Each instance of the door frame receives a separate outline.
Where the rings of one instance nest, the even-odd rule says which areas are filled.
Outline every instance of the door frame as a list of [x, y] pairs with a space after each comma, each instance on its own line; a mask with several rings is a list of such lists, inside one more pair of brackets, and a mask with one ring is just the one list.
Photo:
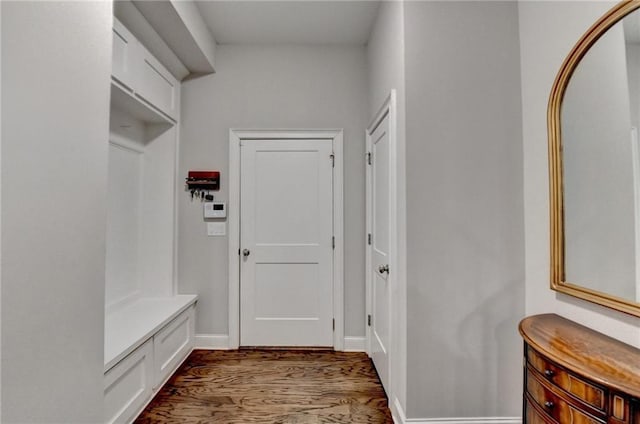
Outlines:
[[240, 192], [241, 170], [240, 148], [242, 140], [277, 140], [324, 139], [332, 141], [334, 156], [333, 181], [333, 229], [335, 240], [335, 248], [333, 252], [333, 317], [335, 321], [335, 326], [333, 336], [333, 348], [338, 351], [344, 350], [344, 284], [343, 280], [344, 270], [344, 252], [343, 167], [343, 129], [232, 129], [229, 134], [229, 182], [228, 219], [229, 232], [228, 241], [229, 280], [228, 289], [228, 322], [229, 340], [228, 344], [230, 349], [237, 349], [240, 344], [240, 264]]
[[[365, 152], [365, 158], [372, 150], [372, 134], [385, 117], [389, 116], [389, 225], [390, 229], [389, 236], [389, 270], [387, 282], [390, 286], [389, 295], [389, 335], [388, 366], [388, 387], [386, 388], [388, 399], [394, 399], [392, 392], [395, 383], [393, 362], [394, 356], [394, 345], [399, 336], [395, 334], [394, 309], [395, 303], [394, 294], [398, 280], [398, 249], [399, 245], [398, 234], [398, 209], [397, 204], [398, 200], [397, 191], [398, 171], [396, 90], [393, 89], [371, 121], [365, 132], [366, 139]], [[365, 274], [366, 282], [365, 286], [366, 300], [365, 323], [372, 312], [373, 308], [372, 284], [373, 280], [372, 261], [372, 251], [373, 245], [368, 245], [368, 234], [372, 234], [372, 170], [372, 166], [366, 164], [366, 186], [365, 205], [366, 213], [366, 230], [367, 236], [364, 242], [366, 256], [365, 260], [366, 266]], [[371, 325], [366, 325], [366, 352], [371, 357]]]

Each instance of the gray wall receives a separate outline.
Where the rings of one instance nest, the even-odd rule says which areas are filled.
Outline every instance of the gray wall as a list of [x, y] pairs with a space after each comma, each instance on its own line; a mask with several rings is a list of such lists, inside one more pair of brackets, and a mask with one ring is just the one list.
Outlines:
[[103, 350], [107, 150], [112, 19], [110, 2], [3, 2], [2, 7], [2, 305], [2, 422], [43, 422], [86, 423], [102, 421], [103, 387]]
[[[188, 170], [212, 169], [221, 171], [222, 189], [216, 193], [216, 200], [228, 200], [228, 148], [230, 128], [344, 128], [345, 200], [345, 336], [364, 335], [364, 212], [364, 133], [367, 117], [367, 90], [365, 49], [361, 47], [249, 46], [219, 45], [216, 52], [216, 74], [185, 82], [182, 87], [182, 111], [180, 161], [179, 175], [186, 176]], [[207, 237], [201, 203], [194, 201], [185, 193], [179, 200], [178, 280], [180, 293], [196, 293], [199, 297], [196, 333], [201, 334], [228, 334], [228, 268], [227, 237]]]
[[526, 315], [554, 312], [628, 343], [640, 347], [640, 324], [636, 318], [584, 301], [549, 290], [549, 222], [547, 146], [546, 122], [547, 102], [554, 79], [564, 59], [572, 47], [589, 27], [616, 2], [546, 2], [526, 1], [519, 4], [523, 129], [526, 275]]
[[521, 412], [521, 341], [517, 332], [517, 323], [524, 314], [524, 278], [521, 109], [518, 28], [518, 5], [514, 2], [406, 2], [405, 9], [407, 179], [408, 383], [407, 417], [519, 416]]
[[392, 324], [395, 336], [391, 353], [391, 377], [392, 392], [406, 411], [406, 278], [406, 168], [405, 159], [406, 153], [405, 130], [405, 75], [404, 26], [404, 2], [386, 1], [380, 4], [377, 17], [372, 30], [367, 48], [368, 72], [369, 116], [371, 120], [393, 88], [397, 92], [397, 128], [398, 172], [396, 189], [397, 193], [398, 223], [397, 234], [400, 241], [405, 240], [399, 243], [397, 271], [395, 275], [394, 299]]

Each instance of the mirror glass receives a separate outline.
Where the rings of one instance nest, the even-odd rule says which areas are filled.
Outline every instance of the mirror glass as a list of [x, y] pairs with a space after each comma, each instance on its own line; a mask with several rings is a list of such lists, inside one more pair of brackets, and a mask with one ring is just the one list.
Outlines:
[[636, 10], [614, 24], [586, 52], [571, 75], [565, 91], [560, 113], [564, 228], [564, 280], [568, 283], [631, 302], [640, 302], [640, 148], [639, 141], [640, 115], [640, 10]]

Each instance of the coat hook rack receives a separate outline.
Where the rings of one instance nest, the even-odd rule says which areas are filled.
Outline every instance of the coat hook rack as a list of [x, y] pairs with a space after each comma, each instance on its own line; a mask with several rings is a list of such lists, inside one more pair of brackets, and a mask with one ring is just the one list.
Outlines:
[[202, 200], [209, 197], [214, 198], [209, 192], [219, 190], [220, 186], [220, 171], [189, 171], [186, 180], [186, 188], [191, 192], [191, 198], [198, 198]]

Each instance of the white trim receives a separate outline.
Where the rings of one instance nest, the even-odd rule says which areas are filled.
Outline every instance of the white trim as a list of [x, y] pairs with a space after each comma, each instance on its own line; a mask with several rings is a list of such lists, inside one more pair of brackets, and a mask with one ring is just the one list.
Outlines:
[[393, 422], [396, 424], [403, 424], [407, 422], [407, 419], [402, 406], [398, 398], [396, 396], [393, 403], [390, 406]]
[[339, 351], [344, 350], [344, 284], [343, 280], [344, 276], [344, 217], [343, 192], [344, 188], [343, 167], [343, 130], [337, 130], [333, 136], [334, 162], [333, 189], [333, 206], [334, 204], [333, 228], [335, 239], [335, 248], [333, 252], [333, 268], [334, 272], [333, 279], [333, 313], [335, 321], [334, 338], [334, 349]]
[[366, 352], [366, 337], [358, 337], [344, 336], [344, 352]]
[[335, 157], [333, 198], [334, 208], [333, 222], [336, 245], [334, 250], [333, 295], [333, 314], [335, 321], [335, 329], [333, 337], [333, 349], [340, 351], [344, 349], [344, 248], [343, 221], [344, 217], [343, 192], [344, 183], [343, 176], [343, 129], [230, 129], [229, 138], [229, 194], [228, 217], [229, 234], [228, 241], [229, 279], [229, 294], [228, 315], [229, 334], [228, 349], [237, 349], [240, 344], [240, 286], [240, 275], [239, 271], [240, 263], [238, 253], [240, 245], [240, 142], [244, 139], [332, 139]]
[[365, 296], [365, 314], [364, 318], [365, 326], [365, 346], [367, 354], [371, 357], [371, 328], [369, 324], [369, 317], [372, 312], [372, 295], [370, 286], [372, 278], [372, 251], [371, 247], [368, 243], [368, 238], [372, 228], [372, 212], [370, 202], [372, 195], [372, 167], [368, 165], [368, 156], [371, 151], [371, 138], [367, 128], [365, 131], [365, 234]]
[[173, 237], [172, 256], [173, 260], [172, 287], [172, 294], [175, 295], [179, 294], [178, 277], [178, 268], [179, 216], [179, 209], [180, 202], [186, 194], [184, 187], [184, 181], [180, 175], [180, 151], [181, 129], [180, 119], [175, 126], [176, 132], [175, 130], [174, 171], [174, 208]]
[[230, 128], [229, 143], [229, 200], [227, 216], [229, 233], [228, 234], [228, 277], [229, 279], [228, 290], [229, 301], [228, 306], [228, 341], [230, 350], [239, 348], [239, 328], [240, 324], [239, 315], [240, 290], [239, 283], [240, 274], [239, 269], [240, 264], [238, 254], [240, 247], [240, 218], [239, 214], [240, 196], [240, 134], [234, 130]]
[[391, 407], [392, 417], [395, 424], [415, 423], [428, 424], [522, 424], [522, 417], [455, 417], [433, 418], [407, 418], [401, 405], [398, 399], [396, 397]]
[[195, 334], [195, 345], [194, 349], [203, 350], [229, 350], [229, 336], [225, 334]]
[[405, 419], [403, 423], [439, 424], [521, 424], [522, 420], [521, 417], [453, 417], [451, 418], [448, 417], [444, 418], [415, 418]]

